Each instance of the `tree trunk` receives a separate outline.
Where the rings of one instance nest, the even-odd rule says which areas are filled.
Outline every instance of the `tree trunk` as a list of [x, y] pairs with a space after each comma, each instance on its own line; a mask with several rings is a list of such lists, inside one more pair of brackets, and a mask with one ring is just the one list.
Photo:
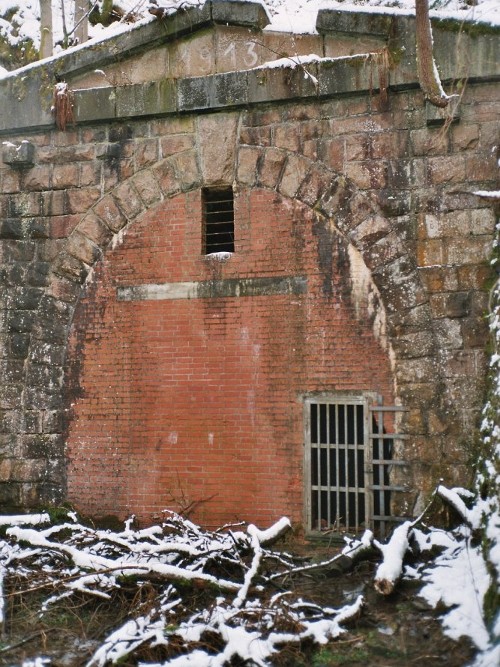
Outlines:
[[75, 0], [75, 6], [74, 4], [75, 14], [74, 24], [75, 26], [75, 38], [79, 45], [88, 40], [88, 30], [89, 0]]
[[416, 35], [417, 67], [418, 79], [422, 90], [426, 98], [434, 105], [440, 107], [446, 107], [449, 102], [448, 96], [444, 93], [433, 56], [433, 43], [429, 11], [428, 0], [415, 0], [416, 5]]
[[41, 26], [40, 55], [41, 59], [52, 56], [53, 52], [53, 38], [52, 15], [51, 0], [40, 0]]

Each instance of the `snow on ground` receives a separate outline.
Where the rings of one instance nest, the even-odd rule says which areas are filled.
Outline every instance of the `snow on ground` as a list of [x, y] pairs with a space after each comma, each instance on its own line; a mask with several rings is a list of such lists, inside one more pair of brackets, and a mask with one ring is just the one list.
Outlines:
[[[284, 645], [300, 645], [305, 639], [321, 646], [343, 635], [350, 620], [363, 613], [363, 595], [336, 609], [307, 602], [282, 587], [291, 575], [322, 566], [318, 563], [305, 565], [286, 553], [270, 550], [269, 545], [291, 527], [286, 517], [264, 531], [250, 524], [244, 531], [241, 524], [209, 532], [171, 512], [165, 512], [162, 524], [134, 530], [131, 519], [120, 532], [98, 529], [81, 524], [75, 514], [69, 512], [63, 523], [54, 524], [46, 514], [8, 517], [0, 517], [3, 532], [0, 541], [0, 625], [3, 621], [4, 588], [8, 585], [10, 591], [46, 591], [40, 605], [40, 617], [71, 597], [80, 606], [82, 598], [102, 600], [119, 605], [121, 588], [136, 586], [135, 602], [124, 617], [122, 608], [116, 626], [103, 634], [86, 667], [100, 667], [137, 656], [143, 667], [173, 666], [222, 667], [237, 659], [264, 667]], [[424, 584], [419, 594], [433, 607], [440, 603], [450, 610], [442, 616], [444, 632], [454, 639], [467, 636], [480, 650], [473, 667], [492, 667], [498, 665], [499, 647], [483, 618], [483, 599], [491, 581], [480, 546], [472, 542], [472, 529], [465, 525], [453, 531], [414, 527], [415, 522], [402, 524], [386, 544], [377, 542], [369, 530], [358, 540], [346, 540], [347, 546], [326, 565], [338, 558], [357, 557], [375, 544], [395, 581], [400, 577], [403, 557], [411, 541], [425, 562], [406, 568], [405, 577], [418, 579]], [[163, 663], [142, 662], [139, 652], [148, 647], [161, 647], [167, 657]], [[205, 596], [184, 597], [187, 583], [196, 590], [205, 590]], [[41, 656], [32, 656], [31, 665], [51, 664]], [[431, 552], [442, 551], [432, 560]], [[398, 538], [398, 530], [404, 534], [404, 540]]]
[[[94, 652], [86, 666], [99, 667], [133, 656], [136, 649], [163, 646], [169, 659], [163, 665], [195, 665], [199, 667], [222, 667], [235, 658], [263, 667], [270, 664], [268, 659], [284, 645], [309, 640], [320, 645], [338, 637], [345, 632], [343, 625], [360, 614], [363, 604], [362, 596], [338, 609], [322, 607], [295, 597], [275, 584], [266, 588], [268, 573], [280, 571], [287, 574], [295, 568], [291, 555], [271, 552], [266, 546], [290, 528], [289, 519], [283, 518], [264, 532], [250, 524], [244, 532], [240, 526], [227, 527], [215, 532], [208, 532], [175, 514], [166, 512], [163, 524], [135, 531], [127, 521], [124, 531], [99, 530], [80, 524], [75, 516], [60, 524], [48, 524], [33, 514], [25, 519], [2, 517], [0, 523], [7, 527], [4, 539], [0, 539], [0, 581], [5, 582], [10, 578], [16, 583], [15, 591], [44, 590], [47, 595], [40, 608], [41, 615], [70, 596], [89, 597], [113, 601], [122, 585], [130, 588], [133, 580], [137, 590], [129, 618], [123, 618], [123, 608], [117, 616], [122, 618]], [[194, 590], [206, 590], [206, 596], [180, 597], [189, 581]], [[0, 601], [4, 598], [1, 584]]]

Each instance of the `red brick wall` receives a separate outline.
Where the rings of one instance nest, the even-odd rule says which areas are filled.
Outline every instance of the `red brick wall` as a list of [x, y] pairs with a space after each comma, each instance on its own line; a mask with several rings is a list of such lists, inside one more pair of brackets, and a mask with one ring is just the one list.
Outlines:
[[[392, 381], [388, 359], [374, 338], [368, 317], [356, 319], [350, 299], [349, 262], [345, 244], [305, 207], [266, 190], [240, 191], [235, 200], [235, 253], [227, 263], [211, 262], [201, 255], [201, 196], [199, 190], [170, 199], [151, 209], [125, 231], [122, 242], [108, 251], [97, 267], [73, 320], [67, 366], [71, 405], [67, 440], [69, 500], [82, 510], [95, 515], [136, 513], [145, 521], [166, 507], [178, 510], [199, 501], [193, 518], [211, 526], [243, 518], [264, 525], [285, 514], [300, 523], [303, 512], [303, 393], [318, 391], [375, 390], [391, 401]], [[118, 301], [115, 293], [118, 286], [242, 277], [308, 276], [306, 294], [213, 299]]]

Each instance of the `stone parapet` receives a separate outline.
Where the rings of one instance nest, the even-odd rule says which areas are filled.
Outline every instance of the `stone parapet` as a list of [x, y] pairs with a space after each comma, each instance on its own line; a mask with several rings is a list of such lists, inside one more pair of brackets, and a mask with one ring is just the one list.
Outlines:
[[[5, 111], [0, 118], [0, 133], [28, 128], [44, 128], [53, 125], [52, 105], [56, 78], [65, 80], [76, 95], [76, 120], [82, 122], [119, 117], [135, 117], [231, 107], [290, 99], [302, 99], [378, 90], [380, 77], [387, 90], [417, 87], [414, 17], [400, 14], [343, 12], [336, 10], [320, 10], [317, 23], [320, 35], [303, 36], [294, 40], [284, 33], [261, 32], [268, 20], [261, 4], [242, 2], [207, 2], [203, 6], [175, 12], [163, 19], [134, 27], [120, 35], [68, 51], [60, 56], [24, 68], [0, 80], [0, 93]], [[443, 81], [446, 86], [457, 79], [495, 81], [500, 78], [500, 41], [498, 28], [475, 23], [435, 20], [434, 25], [435, 58]], [[273, 61], [282, 57], [290, 59], [277, 69]], [[301, 56], [317, 53], [317, 60], [301, 61]], [[94, 102], [83, 102], [88, 95]]]

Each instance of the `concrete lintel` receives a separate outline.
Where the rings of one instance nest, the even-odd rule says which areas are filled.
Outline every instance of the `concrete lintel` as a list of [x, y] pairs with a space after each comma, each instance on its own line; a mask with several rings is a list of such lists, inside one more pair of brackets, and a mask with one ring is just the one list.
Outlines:
[[203, 298], [230, 298], [285, 295], [290, 294], [298, 295], [307, 292], [307, 278], [303, 276], [282, 277], [238, 278], [210, 281], [151, 284], [117, 288], [117, 297], [119, 301], [168, 300]]

